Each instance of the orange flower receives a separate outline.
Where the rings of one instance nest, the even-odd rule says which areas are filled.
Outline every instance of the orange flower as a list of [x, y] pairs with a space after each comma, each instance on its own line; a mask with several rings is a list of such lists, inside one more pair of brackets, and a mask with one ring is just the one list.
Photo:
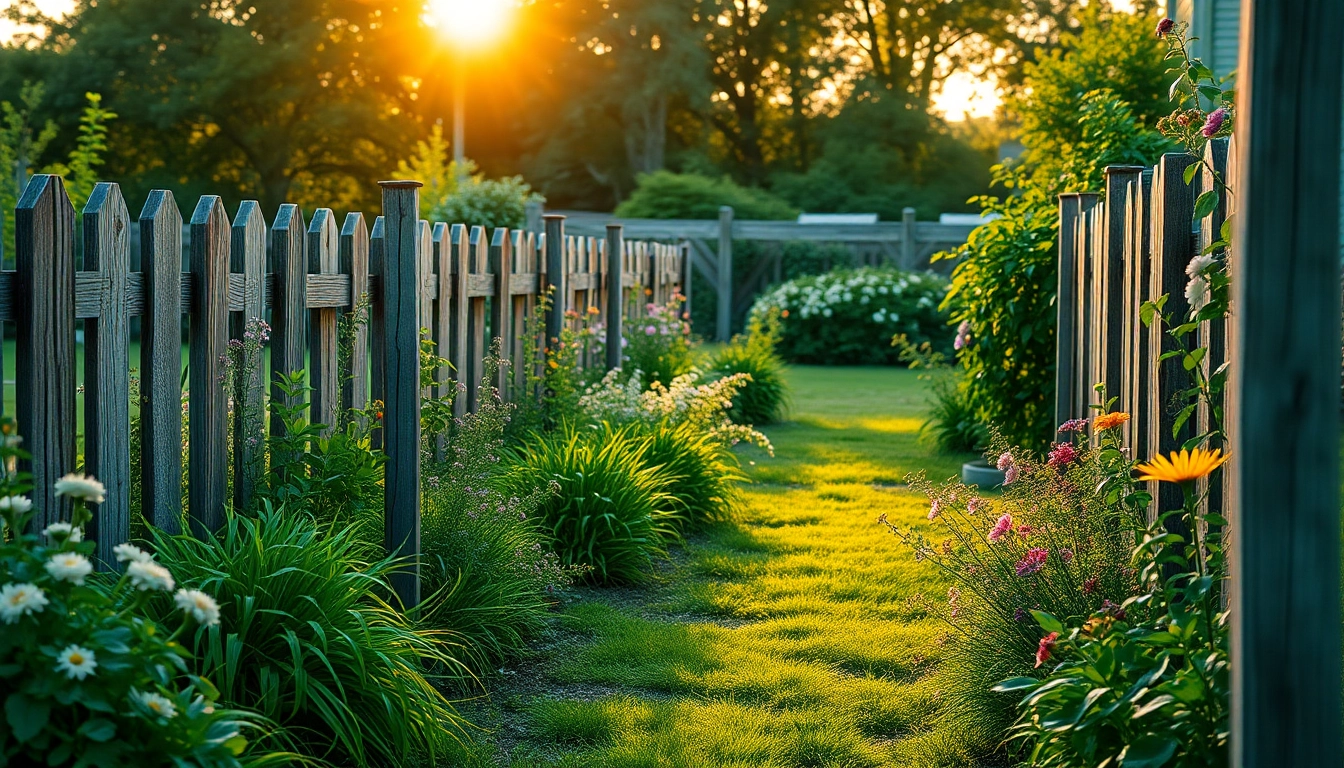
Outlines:
[[789, 315], [789, 310], [785, 309], [786, 310], [782, 310], [781, 315], [782, 318], [787, 318]]
[[1130, 420], [1131, 416], [1125, 412], [1113, 412], [1097, 416], [1094, 420], [1094, 426], [1097, 431], [1104, 431], [1113, 429]]
[[1192, 451], [1171, 452], [1170, 458], [1157, 455], [1150, 462], [1137, 465], [1136, 470], [1142, 473], [1139, 479], [1145, 481], [1158, 481], [1176, 483], [1185, 483], [1204, 477], [1227, 461], [1230, 457], [1222, 454], [1220, 449], [1208, 450], [1197, 448]]

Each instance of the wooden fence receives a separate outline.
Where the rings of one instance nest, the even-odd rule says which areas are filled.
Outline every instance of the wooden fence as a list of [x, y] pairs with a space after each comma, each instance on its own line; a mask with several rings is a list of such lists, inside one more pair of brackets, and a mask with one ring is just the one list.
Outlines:
[[[197, 532], [219, 528], [227, 505], [248, 505], [248, 470], [261, 448], [261, 424], [235, 418], [233, 463], [228, 448], [228, 411], [265, 413], [262, 371], [249, 371], [233, 404], [221, 383], [230, 339], [241, 339], [251, 318], [270, 321], [269, 360], [272, 376], [307, 371], [312, 421], [335, 425], [338, 411], [382, 400], [384, 417], [374, 437], [386, 452], [385, 542], [390, 553], [419, 554], [421, 329], [427, 329], [440, 355], [452, 361], [455, 378], [439, 382], [434, 395], [457, 389], [456, 413], [475, 409], [491, 339], [500, 339], [503, 359], [521, 363], [527, 346], [553, 344], [572, 309], [606, 325], [607, 366], [619, 366], [622, 319], [651, 302], [665, 303], [681, 289], [688, 261], [684, 247], [624, 240], [620, 225], [608, 227], [603, 238], [567, 236], [563, 216], [547, 216], [543, 234], [430, 222], [418, 219], [418, 182], [383, 182], [383, 215], [371, 220], [355, 211], [339, 222], [330, 208], [318, 208], [307, 222], [298, 205], [282, 205], [269, 227], [257, 202], [244, 201], [231, 221], [219, 196], [203, 196], [187, 221], [188, 269], [182, 272], [184, 224], [171, 191], [152, 191], [138, 218], [141, 271], [131, 272], [130, 216], [118, 185], [99, 183], [77, 221], [61, 178], [42, 174], [31, 178], [16, 209], [16, 270], [0, 272], [0, 319], [16, 326], [16, 414], [30, 459], [21, 466], [34, 474], [35, 530], [68, 517], [70, 508], [53, 494], [52, 481], [81, 467], [77, 421], [76, 325], [84, 322], [82, 468], [105, 483], [109, 493], [88, 530], [107, 566], [112, 547], [128, 539], [131, 513], [130, 400], [130, 319], [140, 317], [139, 389], [141, 510], [151, 524], [176, 533], [182, 520], [183, 460], [187, 458], [186, 517]], [[369, 322], [357, 325], [348, 362], [338, 361], [338, 319], [367, 298]], [[393, 584], [407, 605], [419, 601], [418, 571], [411, 566]], [[495, 384], [505, 397], [523, 397], [520, 365], [513, 378], [503, 371]], [[530, 338], [523, 331], [547, 294], [544, 337]], [[185, 406], [182, 388], [182, 317], [187, 317], [189, 382]], [[184, 414], [189, 432], [185, 458], [181, 440]], [[287, 397], [273, 385], [271, 399]], [[234, 499], [226, 498], [232, 473]]]
[[[1227, 178], [1228, 148], [1226, 139], [1209, 143], [1204, 161], [1188, 185], [1182, 176], [1199, 160], [1184, 153], [1165, 154], [1155, 167], [1111, 166], [1105, 169], [1104, 194], [1086, 193], [1060, 195], [1056, 421], [1088, 416], [1103, 396], [1094, 386], [1103, 383], [1105, 398], [1118, 397], [1117, 409], [1132, 414], [1129, 435], [1133, 455], [1142, 458], [1179, 449], [1187, 439], [1208, 429], [1210, 414], [1202, 406], [1183, 416], [1186, 400], [1180, 394], [1191, 386], [1186, 364], [1197, 364], [1209, 375], [1228, 362], [1230, 324], [1223, 320], [1203, 323], [1189, 338], [1190, 346], [1209, 348], [1203, 360], [1187, 360], [1182, 354], [1159, 359], [1179, 348], [1161, 321], [1145, 327], [1139, 312], [1143, 302], [1167, 296], [1164, 313], [1183, 323], [1191, 310], [1186, 295], [1188, 263], [1217, 237], [1227, 215], [1227, 199], [1221, 199], [1212, 215], [1194, 223], [1194, 201], [1201, 192], [1213, 188], [1209, 167]], [[1177, 508], [1181, 502], [1181, 490], [1173, 484], [1156, 484], [1153, 490], [1161, 509]], [[1223, 510], [1229, 473], [1222, 473], [1207, 499], [1212, 509]]]

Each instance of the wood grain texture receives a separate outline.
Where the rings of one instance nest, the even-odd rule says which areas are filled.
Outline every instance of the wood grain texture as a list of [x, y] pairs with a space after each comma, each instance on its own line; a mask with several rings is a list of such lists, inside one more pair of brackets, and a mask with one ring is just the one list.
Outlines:
[[[349, 301], [346, 312], [356, 312], [360, 305], [368, 302], [370, 265], [368, 232], [362, 212], [347, 213], [341, 229], [339, 247], [340, 273], [350, 279]], [[363, 408], [369, 403], [369, 322], [366, 314], [350, 318], [354, 324], [349, 357], [345, 371], [341, 371], [341, 386], [340, 407], [346, 411]], [[310, 299], [314, 292], [310, 275], [308, 292]]]
[[[310, 420], [325, 425], [324, 435], [330, 435], [338, 423], [340, 380], [338, 360], [338, 312], [333, 308], [309, 310], [308, 329], [308, 373], [311, 389]], [[339, 272], [339, 235], [334, 214], [330, 208], [318, 208], [314, 213], [307, 230], [307, 273], [334, 275]]]
[[85, 321], [84, 401], [85, 411], [85, 462], [88, 473], [100, 479], [106, 487], [106, 501], [98, 506], [86, 535], [97, 544], [96, 555], [100, 568], [118, 568], [112, 547], [130, 540], [130, 479], [129, 422], [129, 316], [126, 310], [126, 283], [130, 265], [129, 240], [129, 216], [119, 185], [105, 182], [96, 185], [83, 212], [84, 270], [97, 273], [104, 284], [102, 311], [97, 319]]
[[566, 255], [565, 216], [546, 213], [543, 217], [545, 229], [544, 258], [545, 269], [544, 282], [540, 290], [542, 294], [550, 298], [544, 322], [544, 346], [551, 348], [558, 343], [563, 325], [563, 315], [567, 289], [565, 285], [566, 267]]
[[1236, 164], [1233, 254], [1237, 351], [1231, 398], [1237, 410], [1232, 452], [1237, 482], [1233, 512], [1232, 693], [1232, 765], [1236, 768], [1344, 766], [1341, 692], [1340, 505], [1339, 487], [1340, 299], [1339, 237], [1342, 50], [1344, 5], [1336, 0], [1242, 0], [1236, 122]]
[[385, 446], [387, 457], [385, 480], [385, 545], [388, 552], [406, 559], [404, 566], [391, 576], [392, 585], [405, 607], [414, 607], [420, 603], [420, 519], [421, 497], [420, 474], [421, 430], [420, 421], [420, 370], [421, 272], [426, 256], [420, 252], [418, 182], [381, 182], [386, 241], [386, 258], [382, 266], [384, 356], [386, 377]]
[[[486, 297], [468, 297], [468, 324], [467, 357], [468, 366], [464, 373], [466, 388], [466, 407], [469, 412], [475, 412], [479, 407], [480, 389], [484, 373], [484, 359], [488, 351], [487, 307]], [[483, 226], [472, 226], [469, 234], [470, 271], [479, 275], [487, 270], [489, 243]]]
[[[233, 437], [234, 456], [233, 477], [233, 506], [239, 510], [250, 510], [256, 483], [265, 472], [265, 403], [262, 359], [259, 354], [254, 364], [235, 370]], [[258, 201], [242, 201], [231, 227], [230, 254], [230, 305], [233, 299], [235, 278], [241, 278], [241, 311], [234, 311], [230, 306], [229, 335], [231, 340], [244, 341], [249, 325], [265, 319], [266, 224]]]
[[33, 473], [32, 499], [37, 512], [29, 523], [30, 532], [38, 532], [51, 523], [70, 519], [70, 504], [54, 494], [53, 482], [75, 469], [75, 435], [74, 210], [59, 176], [39, 174], [31, 177], [15, 210], [16, 238], [17, 335], [16, 346], [16, 415], [23, 446], [32, 456], [19, 462], [19, 470]]
[[[271, 377], [271, 401], [293, 407], [301, 405], [305, 399], [301, 393], [288, 396], [276, 381], [304, 370], [307, 351], [307, 329], [308, 323], [306, 293], [307, 286], [306, 229], [302, 212], [296, 204], [282, 204], [271, 228], [268, 255], [272, 271], [275, 275], [272, 309], [272, 335], [270, 347]], [[284, 425], [279, 419], [271, 419], [270, 429], [273, 435], [283, 434]], [[272, 457], [272, 463], [287, 464], [296, 457]]]
[[[437, 353], [440, 357], [451, 360], [453, 322], [453, 252], [450, 229], [444, 222], [434, 224], [431, 235], [431, 250], [433, 270], [436, 279], [436, 288], [432, 319], [431, 330]], [[450, 370], [439, 371], [439, 385], [435, 394], [442, 398], [450, 395], [454, 387]]]
[[1094, 239], [1090, 232], [1090, 223], [1094, 217], [1093, 212], [1100, 202], [1097, 193], [1079, 193], [1078, 223], [1074, 234], [1077, 263], [1075, 276], [1077, 281], [1076, 296], [1077, 313], [1075, 317], [1075, 365], [1077, 377], [1074, 388], [1074, 404], [1071, 410], [1078, 418], [1090, 413], [1089, 406], [1093, 400], [1092, 387], [1095, 382], [1092, 376], [1094, 348], [1091, 342], [1092, 327], [1095, 323], [1094, 300], [1092, 287], [1094, 278], [1093, 259]]
[[469, 369], [468, 357], [469, 301], [467, 293], [468, 278], [470, 273], [470, 249], [467, 228], [460, 224], [453, 224], [449, 233], [451, 251], [450, 256], [453, 282], [450, 316], [450, 355], [457, 394], [453, 403], [455, 416], [460, 417], [467, 413], [467, 399], [465, 394]]
[[[1143, 171], [1130, 211], [1134, 256], [1127, 279], [1131, 282], [1133, 293], [1131, 309], [1137, 313], [1142, 303], [1154, 299], [1150, 294], [1152, 263], [1151, 230], [1153, 173], [1151, 169]], [[1151, 377], [1149, 369], [1156, 357], [1151, 351], [1151, 336], [1148, 328], [1142, 325], [1141, 318], [1131, 322], [1133, 332], [1128, 348], [1131, 359], [1129, 370], [1132, 387], [1129, 411], [1140, 423], [1151, 412]], [[1148, 442], [1149, 431], [1141, 424], [1137, 422], [1130, 431], [1131, 448], [1135, 457], [1147, 457], [1151, 453]]]
[[513, 268], [512, 243], [509, 230], [499, 226], [491, 234], [488, 269], [495, 280], [495, 296], [490, 303], [490, 336], [497, 341], [500, 359], [493, 383], [501, 398], [508, 400], [510, 392], [513, 328], [513, 302], [510, 289], [510, 284]]
[[716, 289], [718, 296], [718, 304], [716, 316], [716, 339], [725, 343], [731, 338], [733, 285], [732, 278], [733, 266], [733, 209], [728, 206], [722, 206], [719, 213], [718, 246], [718, 256], [716, 266], [718, 281]]
[[172, 534], [180, 533], [182, 526], [182, 451], [181, 326], [182, 310], [181, 289], [182, 217], [170, 190], [153, 190], [139, 216], [140, 240], [145, 312], [141, 320], [141, 346], [140, 353], [141, 507], [149, 522], [159, 529]]
[[228, 292], [230, 224], [219, 196], [202, 196], [191, 218], [190, 268], [195, 288], [191, 308], [189, 366], [189, 415], [188, 512], [193, 532], [199, 536], [217, 530], [224, 522], [228, 466], [227, 427], [227, 398], [222, 382], [224, 374], [223, 364], [228, 338]]
[[1074, 412], [1076, 378], [1076, 330], [1078, 291], [1076, 271], [1078, 264], [1076, 236], [1080, 211], [1078, 194], [1059, 195], [1058, 274], [1057, 297], [1055, 421], [1057, 425], [1081, 415]]
[[[1199, 222], [1200, 230], [1196, 245], [1197, 250], [1203, 251], [1206, 246], [1220, 239], [1220, 232], [1227, 215], [1227, 193], [1216, 185], [1210, 173], [1210, 167], [1222, 178], [1227, 179], [1228, 143], [1226, 139], [1216, 139], [1205, 145], [1204, 165], [1200, 172], [1199, 192], [1212, 191], [1218, 192], [1218, 202], [1213, 212]], [[1228, 362], [1227, 338], [1227, 325], [1225, 320], [1202, 321], [1199, 333], [1208, 351], [1201, 364], [1205, 375], [1210, 377]], [[1221, 515], [1226, 512], [1226, 499], [1229, 489], [1226, 484], [1228, 473], [1222, 471], [1211, 483], [1207, 478], [1201, 481], [1200, 488], [1204, 495], [1203, 510]], [[1196, 416], [1197, 430], [1201, 433], [1210, 432], [1216, 424], [1206, 405], [1201, 404]], [[1211, 446], [1227, 450], [1226, 440], [1220, 438], [1211, 442]], [[1222, 404], [1222, 393], [1213, 397], [1215, 403]]]
[[623, 276], [623, 256], [625, 249], [622, 225], [618, 224], [609, 224], [606, 229], [607, 288], [605, 313], [606, 321], [605, 368], [609, 370], [622, 367], [622, 357], [623, 297], [624, 293]]
[[[370, 234], [370, 248], [369, 253], [371, 282], [376, 280], [380, 285], [380, 290], [373, 292], [370, 298], [369, 333], [370, 377], [370, 402], [379, 407], [386, 407], [386, 322], [385, 291], [381, 289], [386, 261], [386, 229], [384, 216], [377, 216]], [[371, 435], [371, 444], [377, 450], [384, 446], [384, 428], [375, 428]]]
[[1105, 206], [1101, 284], [1101, 333], [1103, 355], [1100, 381], [1106, 383], [1106, 397], [1123, 397], [1125, 390], [1124, 361], [1125, 338], [1129, 332], [1130, 306], [1126, 301], [1125, 275], [1127, 231], [1126, 226], [1127, 201], [1130, 186], [1138, 182], [1143, 166], [1113, 165], [1104, 168]]

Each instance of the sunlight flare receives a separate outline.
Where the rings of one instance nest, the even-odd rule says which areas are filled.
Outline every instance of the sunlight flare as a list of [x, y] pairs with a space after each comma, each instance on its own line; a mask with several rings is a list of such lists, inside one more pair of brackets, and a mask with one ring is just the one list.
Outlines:
[[515, 4], [512, 0], [427, 0], [425, 17], [426, 22], [432, 26], [456, 48], [463, 50], [486, 47], [503, 36], [511, 19]]

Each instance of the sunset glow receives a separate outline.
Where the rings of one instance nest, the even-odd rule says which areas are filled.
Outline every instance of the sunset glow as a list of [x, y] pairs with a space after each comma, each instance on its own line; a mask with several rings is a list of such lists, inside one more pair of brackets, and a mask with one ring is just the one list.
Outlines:
[[428, 0], [426, 7], [426, 21], [451, 42], [454, 47], [463, 50], [481, 48], [496, 42], [505, 32], [509, 24], [515, 4], [509, 0]]

